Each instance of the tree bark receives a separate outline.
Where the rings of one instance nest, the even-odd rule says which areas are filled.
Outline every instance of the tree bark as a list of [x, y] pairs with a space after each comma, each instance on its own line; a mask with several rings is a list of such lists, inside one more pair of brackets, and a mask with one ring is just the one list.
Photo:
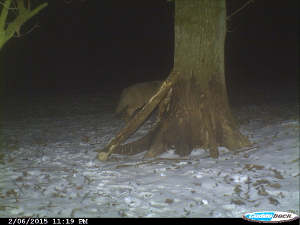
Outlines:
[[131, 155], [147, 150], [146, 158], [156, 156], [170, 149], [175, 149], [175, 153], [182, 157], [188, 155], [194, 149], [200, 148], [209, 150], [211, 157], [216, 158], [219, 156], [218, 146], [222, 146], [231, 150], [240, 149], [250, 144], [249, 140], [240, 133], [237, 129], [238, 125], [231, 112], [228, 101], [225, 83], [224, 49], [226, 30], [226, 9], [225, 0], [212, 1], [184, 0], [176, 0], [175, 7], [175, 67], [179, 69], [180, 76], [173, 86], [170, 105], [170, 109], [165, 115], [162, 121], [144, 137], [134, 142], [120, 146], [116, 149], [116, 153]]

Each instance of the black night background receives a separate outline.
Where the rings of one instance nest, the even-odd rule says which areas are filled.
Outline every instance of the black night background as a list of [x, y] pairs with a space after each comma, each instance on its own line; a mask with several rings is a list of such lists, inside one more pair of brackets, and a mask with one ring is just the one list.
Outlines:
[[[174, 35], [174, 1], [90, 1], [79, 0], [69, 1], [57, 0], [49, 1], [49, 5], [28, 21], [21, 28], [21, 34], [27, 32], [37, 23], [40, 28], [36, 28], [28, 34], [21, 37], [11, 38], [4, 46], [0, 53], [2, 82], [4, 79], [4, 96], [65, 95], [98, 94], [105, 92], [120, 92], [126, 86], [140, 82], [166, 78], [173, 67]], [[291, 0], [287, 1], [281, 0], [264, 1], [253, 1], [231, 17], [227, 22], [228, 31], [226, 38], [226, 80], [228, 92], [232, 92], [260, 87], [282, 91], [287, 90], [292, 97], [298, 93], [299, 59], [299, 1]], [[243, 1], [227, 1], [227, 16], [232, 14], [247, 2]], [[31, 1], [37, 6], [41, 1]]]

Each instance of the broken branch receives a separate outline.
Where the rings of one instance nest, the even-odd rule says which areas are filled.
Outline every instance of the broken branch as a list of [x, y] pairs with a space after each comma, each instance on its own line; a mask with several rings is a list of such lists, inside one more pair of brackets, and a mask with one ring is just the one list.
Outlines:
[[123, 130], [113, 138], [110, 141], [103, 149], [97, 150], [93, 150], [100, 153], [95, 157], [101, 161], [106, 161], [110, 155], [114, 152], [115, 149], [129, 138], [141, 125], [147, 118], [170, 89], [175, 81], [179, 75], [179, 74], [178, 70], [174, 68], [168, 77], [164, 82], [157, 92], [142, 109], [133, 119], [129, 124], [127, 124]]

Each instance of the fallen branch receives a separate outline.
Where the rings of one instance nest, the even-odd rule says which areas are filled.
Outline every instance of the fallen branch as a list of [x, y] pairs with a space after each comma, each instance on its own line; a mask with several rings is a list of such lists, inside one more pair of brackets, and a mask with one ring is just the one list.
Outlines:
[[148, 117], [158, 104], [163, 98], [170, 89], [175, 81], [179, 75], [179, 74], [178, 70], [174, 68], [168, 77], [164, 82], [157, 92], [142, 109], [130, 122], [130, 123], [125, 126], [124, 129], [113, 138], [110, 141], [103, 149], [97, 150], [93, 150], [96, 152], [100, 152], [99, 153], [96, 158], [101, 161], [106, 161], [111, 154], [113, 153], [116, 148], [127, 140], [142, 124]]

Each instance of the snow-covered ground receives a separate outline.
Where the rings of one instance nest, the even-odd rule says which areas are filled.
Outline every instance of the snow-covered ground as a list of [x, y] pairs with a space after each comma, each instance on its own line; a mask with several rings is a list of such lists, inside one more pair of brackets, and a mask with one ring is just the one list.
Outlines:
[[[190, 156], [180, 158], [171, 150], [156, 158], [143, 159], [144, 153], [130, 157], [113, 154], [109, 161], [102, 162], [95, 159], [97, 153], [93, 151], [105, 146], [109, 141], [125, 124], [120, 118], [115, 118], [113, 113], [119, 96], [104, 94], [99, 96], [43, 97], [15, 98], [5, 99], [5, 111], [2, 115], [0, 123], [1, 128], [0, 163], [1, 172], [0, 181], [0, 217], [237, 217], [241, 218], [243, 214], [256, 211], [284, 211], [299, 214], [299, 107], [298, 100], [290, 101], [277, 99], [273, 100], [244, 95], [233, 99], [232, 110], [241, 125], [240, 129], [254, 145], [235, 151], [219, 148], [221, 156], [217, 159], [209, 158], [209, 153], [202, 149], [195, 149]], [[131, 139], [135, 139], [145, 134], [155, 119], [154, 114]]]

